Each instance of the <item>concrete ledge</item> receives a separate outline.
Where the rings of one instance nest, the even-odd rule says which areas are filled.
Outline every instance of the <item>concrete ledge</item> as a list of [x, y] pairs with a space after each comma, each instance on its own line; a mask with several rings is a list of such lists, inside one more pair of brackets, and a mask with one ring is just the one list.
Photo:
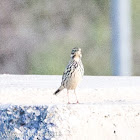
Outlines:
[[[139, 139], [140, 129], [140, 77], [85, 77], [77, 90], [78, 97], [81, 103], [79, 104], [72, 104], [68, 105], [67, 102], [66, 92], [65, 90], [57, 96], [52, 95], [54, 91], [58, 88], [61, 81], [61, 76], [25, 76], [5, 75], [0, 75], [0, 80], [0, 139], [9, 140], [77, 140], [110, 140], [134, 140]], [[71, 94], [71, 101], [74, 102], [73, 94]]]

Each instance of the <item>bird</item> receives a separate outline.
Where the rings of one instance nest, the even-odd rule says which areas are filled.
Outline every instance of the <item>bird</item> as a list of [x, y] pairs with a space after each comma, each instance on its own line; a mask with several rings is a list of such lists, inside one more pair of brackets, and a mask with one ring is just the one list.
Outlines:
[[77, 85], [79, 84], [83, 77], [84, 73], [84, 67], [82, 63], [82, 59], [81, 61], [82, 55], [81, 48], [78, 48], [76, 47], [72, 49], [71, 53], [70, 57], [71, 55], [71, 57], [68, 64], [65, 69], [63, 74], [62, 79], [61, 85], [54, 93], [54, 95], [56, 95], [62, 91], [62, 90], [66, 88], [67, 90], [68, 104], [70, 104], [69, 97], [69, 90], [74, 90], [74, 92], [77, 102], [75, 103], [79, 103], [78, 98], [77, 100], [76, 89]]

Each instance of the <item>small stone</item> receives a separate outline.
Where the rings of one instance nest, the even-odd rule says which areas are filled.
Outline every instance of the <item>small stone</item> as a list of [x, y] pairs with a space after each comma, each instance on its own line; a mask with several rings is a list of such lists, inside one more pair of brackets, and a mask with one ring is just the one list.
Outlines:
[[14, 129], [17, 134], [20, 134], [21, 132], [19, 129], [15, 128]]
[[36, 110], [35, 113], [36, 116], [39, 116], [40, 115], [40, 111], [38, 110]]

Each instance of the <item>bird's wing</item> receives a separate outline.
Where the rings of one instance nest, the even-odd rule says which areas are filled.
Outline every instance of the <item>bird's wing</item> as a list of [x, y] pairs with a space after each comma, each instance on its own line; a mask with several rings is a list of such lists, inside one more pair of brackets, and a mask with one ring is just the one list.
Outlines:
[[70, 77], [76, 68], [77, 64], [77, 62], [73, 60], [70, 60], [66, 68], [65, 69], [65, 70], [62, 77], [62, 81], [61, 85], [64, 85], [65, 82], [68, 77]]

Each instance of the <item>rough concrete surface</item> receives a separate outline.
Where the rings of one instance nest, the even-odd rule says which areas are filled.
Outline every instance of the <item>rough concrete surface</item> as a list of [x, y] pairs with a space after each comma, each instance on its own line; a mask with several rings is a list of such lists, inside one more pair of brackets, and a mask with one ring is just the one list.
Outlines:
[[[135, 140], [139, 139], [140, 135], [140, 77], [107, 77], [85, 76], [82, 82], [77, 89], [77, 93], [80, 104], [67, 104], [67, 97], [66, 90], [62, 91], [58, 96], [54, 96], [53, 93], [59, 86], [61, 82], [61, 76], [33, 76], [27, 75], [23, 76], [19, 75], [0, 75], [0, 80], [0, 140], [3, 139], [10, 140], [14, 139], [19, 140], [56, 140], [124, 140]], [[70, 97], [71, 103], [75, 103], [75, 97], [71, 90]]]

